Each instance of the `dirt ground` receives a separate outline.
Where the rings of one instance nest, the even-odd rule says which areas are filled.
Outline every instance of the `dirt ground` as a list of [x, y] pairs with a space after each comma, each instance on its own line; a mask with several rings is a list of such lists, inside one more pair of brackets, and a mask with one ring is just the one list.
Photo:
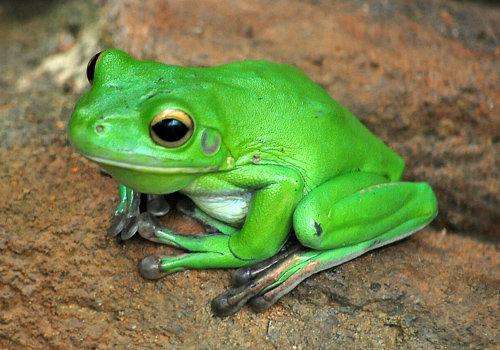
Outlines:
[[[360, 1], [294, 0], [217, 1], [105, 0], [81, 1], [3, 0], [0, 5], [0, 198], [0, 349], [496, 349], [500, 348], [500, 11], [499, 2], [435, 0], [411, 1]], [[209, 300], [230, 287], [231, 270], [183, 271], [157, 281], [145, 281], [138, 273], [137, 263], [147, 254], [180, 251], [148, 242], [136, 236], [125, 243], [105, 235], [118, 199], [116, 183], [75, 152], [67, 141], [66, 126], [75, 103], [86, 90], [85, 66], [92, 54], [109, 47], [119, 47], [135, 57], [154, 59], [174, 64], [205, 66], [246, 59], [262, 59], [296, 65], [349, 109], [407, 162], [405, 180], [430, 182], [439, 200], [440, 214], [430, 226], [404, 241], [384, 248], [308, 279], [267, 311], [257, 314], [246, 307], [232, 317], [220, 318], [211, 314]], [[186, 230], [195, 230], [194, 224], [177, 215], [172, 222]]]

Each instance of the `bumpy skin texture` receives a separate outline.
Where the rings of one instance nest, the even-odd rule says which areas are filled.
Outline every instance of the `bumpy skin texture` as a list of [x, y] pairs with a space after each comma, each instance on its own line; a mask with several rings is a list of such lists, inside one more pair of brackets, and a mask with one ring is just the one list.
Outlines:
[[[214, 300], [213, 307], [218, 314], [225, 315], [235, 311], [250, 299], [258, 310], [267, 307], [309, 275], [351, 259], [367, 251], [406, 237], [430, 222], [437, 214], [437, 203], [431, 188], [425, 183], [401, 183], [404, 161], [372, 134], [346, 109], [294, 67], [262, 61], [245, 61], [209, 68], [189, 68], [133, 59], [119, 50], [107, 50], [89, 66], [93, 87], [78, 103], [68, 126], [70, 142], [85, 156], [98, 163], [122, 184], [121, 202], [110, 232], [128, 238], [138, 229], [144, 238], [188, 249], [191, 253], [178, 257], [156, 256], [146, 258], [141, 264], [141, 273], [147, 278], [157, 278], [184, 268], [243, 267], [271, 258], [257, 267], [238, 272], [240, 287]], [[182, 236], [164, 227], [153, 217], [168, 212], [165, 204], [160, 205], [158, 196], [149, 196], [150, 209], [139, 217], [139, 193], [158, 195], [181, 191], [196, 204], [195, 209], [184, 211], [217, 229], [218, 233], [192, 237]], [[273, 257], [283, 246], [293, 228], [302, 248], [279, 254], [283, 259]], [[157, 120], [167, 114], [170, 121], [180, 115], [184, 131], [170, 133], [170, 126], [162, 125], [159, 132]], [[163, 138], [184, 136], [180, 142], [165, 143]]]

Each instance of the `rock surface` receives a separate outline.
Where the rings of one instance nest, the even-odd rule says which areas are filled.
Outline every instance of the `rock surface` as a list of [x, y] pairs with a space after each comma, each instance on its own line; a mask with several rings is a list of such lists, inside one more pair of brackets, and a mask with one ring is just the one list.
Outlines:
[[[160, 1], [9, 1], [0, 2], [0, 93], [0, 329], [0, 349], [68, 349], [234, 349], [500, 349], [500, 23], [500, 6], [471, 1], [311, 1]], [[208, 306], [211, 299], [230, 286], [230, 270], [184, 271], [155, 282], [143, 280], [137, 272], [138, 261], [147, 254], [159, 252], [179, 253], [175, 249], [158, 246], [135, 237], [125, 243], [105, 236], [117, 199], [116, 183], [76, 153], [67, 142], [65, 128], [76, 100], [86, 91], [85, 64], [94, 53], [108, 47], [119, 47], [138, 58], [155, 59], [174, 64], [205, 66], [246, 59], [263, 59], [296, 65], [358, 116], [369, 128], [407, 160], [406, 180], [429, 181], [439, 198], [440, 214], [432, 225], [404, 241], [382, 249], [308, 279], [266, 312], [256, 314], [246, 308], [231, 318], [213, 317]], [[195, 224], [174, 216], [172, 223], [186, 230], [195, 230]]]

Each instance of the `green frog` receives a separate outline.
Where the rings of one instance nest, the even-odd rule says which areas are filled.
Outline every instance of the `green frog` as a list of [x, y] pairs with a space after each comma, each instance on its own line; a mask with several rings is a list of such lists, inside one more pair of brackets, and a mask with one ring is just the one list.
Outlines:
[[[221, 316], [232, 314], [248, 303], [257, 311], [266, 309], [310, 275], [353, 259], [369, 251], [405, 238], [429, 224], [437, 214], [437, 200], [428, 183], [401, 182], [405, 162], [375, 136], [355, 117], [301, 71], [291, 66], [263, 61], [244, 61], [206, 68], [181, 67], [157, 62], [136, 60], [120, 50], [111, 49], [95, 55], [89, 62], [87, 73], [91, 88], [76, 105], [68, 126], [69, 141], [83, 156], [97, 163], [119, 182], [121, 199], [109, 232], [127, 239], [137, 232], [146, 239], [184, 249], [186, 253], [178, 256], [152, 255], [140, 261], [140, 274], [152, 280], [184, 269], [237, 268], [234, 277], [235, 287], [212, 300], [212, 311]], [[189, 198], [178, 202], [178, 209], [204, 223], [207, 230], [197, 235], [182, 234], [167, 227], [157, 218], [170, 210], [164, 195], [178, 192]], [[140, 208], [141, 194], [146, 203], [142, 213]]]

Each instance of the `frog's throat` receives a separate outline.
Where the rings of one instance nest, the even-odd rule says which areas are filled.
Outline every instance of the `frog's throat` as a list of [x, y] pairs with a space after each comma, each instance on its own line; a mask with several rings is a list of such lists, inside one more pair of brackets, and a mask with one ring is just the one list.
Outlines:
[[151, 165], [146, 165], [123, 161], [113, 160], [94, 156], [84, 155], [84, 157], [102, 166], [110, 166], [124, 169], [128, 169], [143, 173], [158, 174], [194, 174], [207, 173], [217, 171], [227, 171], [234, 167], [234, 160], [232, 157], [228, 157], [225, 162], [219, 165], [201, 166], [179, 166], [157, 165], [159, 166]]

